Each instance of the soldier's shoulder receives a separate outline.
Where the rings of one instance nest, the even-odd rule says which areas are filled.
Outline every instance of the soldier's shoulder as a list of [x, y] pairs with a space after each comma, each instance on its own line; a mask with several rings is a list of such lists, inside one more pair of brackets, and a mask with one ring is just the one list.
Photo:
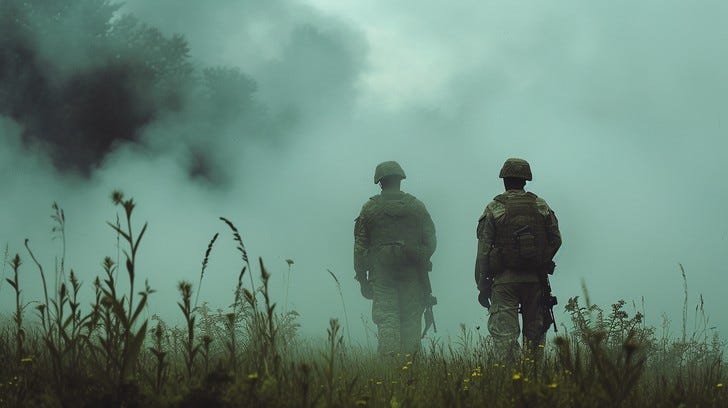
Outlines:
[[498, 218], [505, 213], [505, 206], [503, 202], [497, 199], [501, 196], [497, 196], [488, 204], [487, 204], [482, 215], [480, 219], [481, 220], [485, 219], [488, 215], [492, 216], [494, 219]]
[[369, 212], [373, 210], [373, 209], [376, 205], [376, 203], [379, 199], [379, 195], [376, 195], [371, 197], [362, 205], [361, 214], [362, 215], [364, 215]]
[[541, 214], [547, 215], [551, 213], [553, 211], [549, 205], [546, 201], [546, 200], [541, 197], [536, 197], [536, 204], [538, 209]]
[[402, 199], [407, 200], [419, 201], [415, 195], [402, 191], [398, 193], [401, 194], [402, 198]]
[[506, 206], [502, 201], [495, 199], [494, 199], [485, 207], [485, 211], [488, 212], [492, 213], [497, 219], [497, 216], [502, 214], [502, 213], [506, 212]]
[[403, 192], [403, 201], [407, 203], [412, 206], [414, 206], [420, 208], [425, 208], [425, 204], [415, 196], [409, 193]]

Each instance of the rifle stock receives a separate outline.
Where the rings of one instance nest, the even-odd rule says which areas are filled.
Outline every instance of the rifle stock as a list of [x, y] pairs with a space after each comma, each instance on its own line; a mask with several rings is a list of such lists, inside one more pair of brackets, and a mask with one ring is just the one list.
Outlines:
[[433, 306], [437, 304], [437, 299], [430, 294], [426, 294], [425, 309], [424, 315], [425, 321], [425, 327], [422, 334], [422, 338], [425, 337], [430, 327], [432, 327], [435, 333], [437, 333], [437, 329], [433, 311]]
[[541, 274], [542, 294], [542, 303], [544, 319], [544, 333], [546, 333], [552, 324], [554, 328], [554, 332], [558, 332], [554, 314], [553, 307], [558, 304], [557, 297], [553, 296], [551, 286], [549, 280], [548, 275], [552, 275], [555, 269], [555, 264], [552, 260], [545, 273]]
[[431, 270], [431, 263], [428, 261], [427, 263], [429, 267], [419, 273], [421, 285], [423, 292], [423, 297], [425, 308], [424, 316], [425, 322], [425, 326], [421, 337], [424, 338], [429, 330], [431, 326], [436, 334], [437, 333], [437, 329], [433, 311], [433, 306], [437, 304], [437, 299], [432, 293], [431, 283], [429, 277], [429, 270]]

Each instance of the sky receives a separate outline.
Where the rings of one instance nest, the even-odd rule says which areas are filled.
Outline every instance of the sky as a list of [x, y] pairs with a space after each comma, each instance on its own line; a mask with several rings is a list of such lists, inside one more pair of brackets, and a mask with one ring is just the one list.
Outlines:
[[[272, 274], [272, 289], [281, 310], [297, 310], [304, 335], [322, 336], [330, 317], [339, 317], [360, 345], [372, 341], [365, 331], [372, 305], [360, 296], [352, 267], [353, 223], [363, 203], [379, 189], [371, 180], [377, 163], [396, 159], [408, 174], [402, 189], [424, 201], [435, 223], [438, 241], [431, 274], [439, 338], [455, 338], [461, 323], [470, 328], [486, 325], [487, 312], [479, 306], [473, 275], [476, 223], [486, 204], [504, 189], [497, 173], [506, 157], [520, 157], [530, 161], [535, 179], [526, 188], [547, 200], [559, 219], [563, 240], [552, 285], [561, 305], [587, 288], [591, 301], [606, 308], [621, 298], [645, 313], [649, 323], [662, 328], [663, 315], [672, 321], [668, 332], [679, 337], [684, 296], [679, 263], [686, 269], [688, 292], [688, 334], [707, 328], [726, 334], [728, 325], [719, 313], [728, 306], [725, 289], [728, 260], [728, 190], [725, 186], [727, 141], [728, 59], [723, 48], [728, 39], [726, 2], [633, 1], [464, 1], [458, 2], [420, 1], [415, 9], [409, 1], [277, 0], [209, 1], [127, 0], [118, 14], [130, 13], [167, 35], [181, 34], [188, 42], [195, 65], [236, 67], [256, 82], [255, 97], [272, 118], [295, 117], [274, 140], [247, 137], [254, 129], [237, 119], [195, 134], [171, 117], [153, 121], [142, 129], [141, 143], [116, 143], [88, 176], [64, 172], [49, 162], [44, 151], [22, 141], [23, 125], [0, 115], [0, 171], [4, 175], [0, 243], [25, 259], [21, 280], [26, 300], [40, 299], [40, 279], [22, 244], [26, 237], [49, 272], [62, 248], [51, 232], [51, 204], [55, 201], [66, 211], [66, 264], [78, 273], [89, 295], [104, 255], [116, 256], [115, 237], [105, 221], [114, 221], [117, 211], [108, 196], [118, 187], [138, 203], [133, 220], [138, 229], [147, 220], [150, 226], [139, 251], [139, 275], [155, 289], [147, 313], [182, 322], [175, 305], [177, 282], [183, 279], [198, 285], [202, 257], [212, 235], [220, 233], [201, 287], [200, 299], [222, 309], [231, 304], [240, 261], [228, 229], [217, 217], [228, 217], [239, 229], [252, 260], [261, 256]], [[203, 149], [215, 168], [227, 175], [223, 184], [191, 178], [171, 136], [180, 132]], [[0, 310], [11, 310], [10, 286], [0, 285]], [[696, 318], [695, 308], [702, 296], [708, 323]], [[340, 278], [344, 306], [327, 269]], [[568, 323], [568, 317], [558, 305], [557, 322]]]

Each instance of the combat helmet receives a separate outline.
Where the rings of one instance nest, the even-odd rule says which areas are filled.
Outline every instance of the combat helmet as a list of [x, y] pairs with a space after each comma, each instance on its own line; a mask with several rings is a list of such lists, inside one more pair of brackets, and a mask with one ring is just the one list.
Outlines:
[[504, 163], [499, 175], [500, 178], [518, 178], [530, 181], [532, 180], [532, 175], [529, 163], [525, 160], [517, 158], [509, 158]]
[[374, 183], [377, 184], [381, 181], [382, 178], [389, 176], [399, 176], [403, 179], [406, 178], [404, 171], [399, 164], [395, 161], [386, 161], [377, 165], [374, 176]]

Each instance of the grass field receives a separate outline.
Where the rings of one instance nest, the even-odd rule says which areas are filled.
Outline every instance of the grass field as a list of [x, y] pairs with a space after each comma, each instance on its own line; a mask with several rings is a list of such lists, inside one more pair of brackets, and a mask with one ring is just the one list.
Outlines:
[[[16, 303], [10, 319], [0, 327], [0, 407], [120, 406], [131, 407], [346, 406], [407, 407], [411, 406], [578, 407], [728, 407], [723, 340], [705, 330], [688, 333], [683, 320], [682, 336], [674, 339], [645, 323], [640, 313], [629, 314], [621, 300], [606, 308], [590, 304], [587, 296], [570, 298], [564, 308], [570, 314], [569, 331], [546, 345], [544, 357], [536, 361], [524, 355], [516, 364], [506, 365], [494, 359], [493, 347], [485, 333], [463, 329], [453, 343], [425, 342], [420, 353], [383, 358], [346, 342], [338, 321], [331, 319], [324, 342], [313, 343], [297, 336], [296, 312], [279, 313], [268, 289], [269, 275], [262, 260], [251, 265], [242, 238], [233, 223], [223, 218], [234, 238], [242, 261], [229, 310], [213, 310], [203, 301], [198, 303], [192, 283], [180, 281], [178, 307], [185, 324], [172, 328], [155, 316], [145, 321], [147, 301], [155, 293], [136, 272], [136, 254], [146, 230], [131, 220], [136, 203], [115, 191], [111, 199], [122, 210], [123, 218], [109, 224], [110, 232], [117, 235], [124, 255], [119, 265], [106, 257], [102, 274], [93, 282], [94, 302], [86, 310], [78, 299], [81, 286], [72, 271], [56, 290], [49, 290], [45, 272], [26, 243], [27, 255], [6, 255], [9, 291]], [[38, 269], [43, 283], [44, 297], [33, 310], [22, 294], [21, 269]], [[64, 240], [65, 219], [62, 209], [53, 205], [54, 231]], [[203, 284], [206, 264], [218, 236], [214, 235], [204, 253], [198, 288]], [[119, 292], [121, 279], [129, 291]]]

